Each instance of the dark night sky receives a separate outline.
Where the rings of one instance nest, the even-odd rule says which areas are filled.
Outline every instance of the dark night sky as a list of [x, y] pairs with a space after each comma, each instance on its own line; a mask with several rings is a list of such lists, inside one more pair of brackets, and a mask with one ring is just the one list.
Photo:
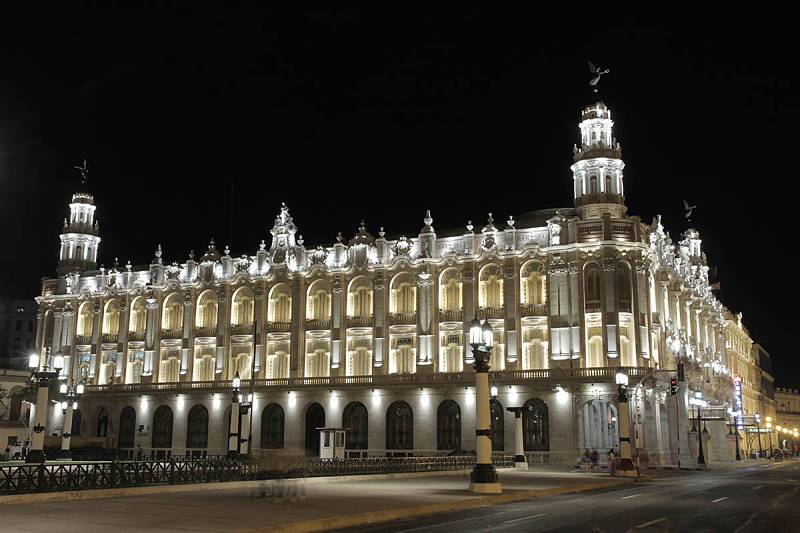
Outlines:
[[432, 209], [436, 228], [463, 227], [468, 218], [482, 223], [490, 210], [498, 219], [534, 209], [572, 205], [570, 164], [580, 108], [588, 102], [586, 59], [612, 67], [603, 84], [602, 99], [613, 108], [617, 137], [623, 145], [627, 206], [648, 222], [659, 212], [675, 240], [686, 227], [681, 211], [683, 197], [700, 206], [694, 218], [711, 265], [718, 265], [722, 303], [743, 314], [752, 336], [772, 353], [778, 384], [800, 386], [800, 366], [789, 341], [793, 294], [781, 279], [789, 267], [790, 214], [796, 207], [785, 173], [794, 151], [791, 133], [800, 115], [795, 29], [751, 13], [739, 19], [694, 14], [689, 21], [643, 19], [627, 14], [581, 12], [579, 7], [563, 15], [506, 11], [457, 10], [372, 12], [361, 8], [322, 8], [298, 14], [237, 6], [195, 12], [181, 5], [167, 9], [98, 9], [80, 12], [0, 13], [0, 220], [4, 244], [0, 260], [0, 296], [33, 298], [39, 291], [38, 278], [55, 274], [60, 226], [78, 179], [71, 167], [87, 156], [102, 234], [100, 262], [147, 263], [160, 242], [169, 261], [186, 259], [189, 249], [201, 251], [211, 236], [237, 254], [254, 252], [271, 227], [281, 201], [286, 201], [308, 245], [331, 244], [338, 230], [351, 235], [363, 216], [373, 233], [382, 224], [390, 235], [418, 233], [425, 209]]

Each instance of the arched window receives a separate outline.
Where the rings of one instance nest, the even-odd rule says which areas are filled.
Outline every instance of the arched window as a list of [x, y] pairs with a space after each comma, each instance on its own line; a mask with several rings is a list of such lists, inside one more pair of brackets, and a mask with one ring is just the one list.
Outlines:
[[183, 305], [179, 293], [172, 293], [164, 302], [162, 312], [162, 329], [173, 330], [177, 330], [183, 328]]
[[311, 284], [308, 290], [306, 317], [309, 320], [329, 320], [331, 316], [331, 292], [330, 285], [327, 280], [317, 280]]
[[104, 312], [102, 332], [104, 334], [109, 334], [113, 335], [119, 333], [120, 311], [119, 302], [115, 299], [111, 299], [106, 303]]
[[585, 272], [585, 292], [586, 312], [596, 312], [601, 310], [601, 296], [602, 292], [601, 283], [601, 273], [598, 264], [592, 263], [587, 266]]
[[602, 339], [598, 334], [589, 338], [588, 349], [588, 367], [601, 367], [605, 366], [604, 362], [602, 344]]
[[325, 412], [323, 407], [317, 403], [313, 403], [308, 408], [306, 413], [305, 446], [306, 456], [320, 457], [320, 434], [318, 428], [325, 426]]
[[232, 298], [231, 317], [231, 325], [252, 325], [254, 308], [254, 293], [249, 287], [242, 287], [237, 289]]
[[[84, 302], [80, 307], [78, 313], [77, 335], [82, 336], [92, 336], [93, 320], [92, 306], [91, 302]], [[49, 336], [47, 340], [51, 340]]]
[[497, 399], [492, 399], [490, 405], [491, 426], [492, 432], [492, 451], [500, 452], [505, 450], [504, 437], [504, 421], [505, 411], [501, 403]]
[[522, 268], [520, 277], [521, 291], [521, 300], [523, 305], [541, 305], [546, 303], [546, 274], [541, 263], [537, 262], [529, 262]]
[[131, 406], [126, 406], [122, 411], [120, 417], [118, 447], [121, 448], [133, 448], [136, 428], [136, 416], [135, 411]]
[[618, 263], [616, 270], [616, 287], [618, 302], [618, 311], [627, 312], [631, 312], [631, 279], [629, 267], [623, 263]]
[[408, 450], [413, 449], [413, 413], [409, 404], [403, 401], [398, 401], [391, 404], [387, 410], [386, 419], [386, 450]]
[[598, 193], [598, 181], [597, 176], [593, 175], [590, 178], [590, 194], [594, 194]]
[[291, 292], [288, 285], [282, 283], [273, 287], [270, 292], [269, 307], [269, 322], [291, 322], [292, 303]]
[[98, 414], [98, 423], [96, 437], [106, 437], [108, 432], [108, 410], [102, 406]]
[[186, 449], [200, 449], [208, 447], [208, 427], [209, 417], [207, 409], [201, 405], [195, 405], [190, 411], [188, 416]]
[[203, 292], [198, 300], [196, 312], [196, 327], [201, 328], [217, 328], [218, 304], [218, 299], [215, 292], [209, 290], [204, 292]]
[[462, 281], [460, 271], [454, 268], [450, 268], [441, 273], [440, 280], [439, 308], [442, 310], [451, 311], [458, 311], [462, 309]]
[[140, 296], [134, 299], [131, 306], [131, 313], [129, 323], [129, 331], [134, 332], [143, 333], [146, 328], [146, 315], [145, 298]]
[[543, 401], [536, 398], [531, 398], [523, 406], [523, 438], [525, 451], [549, 451], [549, 431], [548, 412], [547, 407]]
[[481, 270], [479, 280], [480, 289], [479, 294], [479, 306], [482, 308], [502, 308], [504, 304], [503, 287], [503, 277], [502, 272], [499, 266], [491, 264], [486, 266]]
[[459, 405], [454, 400], [445, 400], [439, 406], [437, 410], [437, 450], [456, 450], [461, 448], [461, 414]]
[[348, 292], [348, 306], [347, 315], [353, 317], [367, 317], [372, 316], [373, 312], [372, 297], [372, 285], [369, 279], [363, 276], [354, 279], [350, 284]]
[[407, 273], [400, 273], [392, 279], [391, 286], [390, 309], [390, 313], [414, 313], [416, 310], [416, 285], [412, 276]]
[[264, 408], [261, 419], [261, 448], [268, 449], [280, 449], [284, 447], [284, 430], [285, 416], [283, 408], [279, 405], [275, 403], [271, 403]]
[[366, 450], [368, 447], [368, 415], [366, 407], [361, 402], [351, 402], [345, 408], [342, 419], [342, 423], [343, 427], [349, 430], [346, 434], [346, 449], [361, 450]]
[[81, 434], [82, 417], [79, 409], [75, 409], [73, 412], [72, 425], [70, 433], [71, 433], [71, 436], [80, 436]]
[[152, 448], [172, 448], [173, 415], [172, 411], [168, 406], [162, 405], [155, 411], [153, 419], [153, 425]]
[[611, 175], [606, 174], [605, 179], [605, 192], [608, 193], [612, 193], [612, 180]]

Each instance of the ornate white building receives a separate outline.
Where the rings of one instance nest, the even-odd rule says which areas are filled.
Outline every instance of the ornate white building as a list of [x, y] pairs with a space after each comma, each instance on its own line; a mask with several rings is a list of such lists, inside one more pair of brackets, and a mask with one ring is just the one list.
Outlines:
[[[687, 398], [700, 389], [720, 414], [733, 405], [725, 339], [726, 319], [708, 284], [708, 268], [698, 232], [692, 228], [674, 245], [657, 218], [649, 225], [626, 212], [621, 145], [613, 138], [611, 112], [602, 102], [581, 111], [580, 145], [574, 148], [574, 206], [518, 214], [501, 223], [490, 214], [483, 226], [469, 223], [460, 231], [437, 231], [429, 210], [418, 235], [388, 238], [382, 227], [374, 237], [362, 222], [350, 240], [339, 235], [332, 246], [306, 247], [287, 205], [282, 205], [270, 233], [255, 252], [234, 256], [210, 243], [203, 256], [168, 262], [159, 245], [149, 265], [95, 270], [100, 240], [92, 195], [75, 193], [61, 239], [58, 277], [43, 280], [37, 346], [66, 354], [63, 376], [89, 384], [72, 435], [110, 435], [118, 448], [169, 453], [224, 453], [227, 445], [232, 379], [238, 371], [245, 391], [254, 386], [252, 445], [255, 454], [304, 454], [318, 447], [316, 428], [327, 424], [349, 428], [347, 447], [351, 454], [422, 454], [474, 448], [474, 386], [466, 328], [474, 316], [490, 321], [496, 337], [489, 378], [497, 393], [492, 405], [493, 449], [513, 453], [513, 415], [504, 408], [524, 405], [524, 443], [531, 462], [573, 462], [585, 446], [605, 451], [619, 444], [616, 371], [630, 375], [635, 445], [644, 458], [663, 463], [692, 462]], [[728, 460], [727, 426], [709, 423], [711, 460]], [[669, 380], [680, 360], [686, 361], [685, 379], [677, 396], [669, 397]], [[52, 427], [59, 428], [60, 410], [51, 415]]]

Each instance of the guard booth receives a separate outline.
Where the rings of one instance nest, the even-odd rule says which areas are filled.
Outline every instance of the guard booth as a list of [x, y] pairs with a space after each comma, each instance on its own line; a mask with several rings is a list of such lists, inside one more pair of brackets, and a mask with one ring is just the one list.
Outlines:
[[327, 459], [345, 459], [345, 445], [346, 441], [345, 436], [347, 430], [345, 428], [327, 427], [319, 427], [320, 443], [320, 458]]

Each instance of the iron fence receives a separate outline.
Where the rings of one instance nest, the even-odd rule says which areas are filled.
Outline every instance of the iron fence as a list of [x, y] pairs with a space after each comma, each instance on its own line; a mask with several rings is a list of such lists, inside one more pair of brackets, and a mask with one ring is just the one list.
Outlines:
[[[224, 456], [189, 457], [172, 457], [160, 459], [150, 457], [121, 460], [81, 462], [54, 462], [0, 466], [0, 495], [132, 487], [152, 485], [167, 485], [288, 478], [461, 470], [473, 468], [476, 456], [384, 457], [329, 459], [293, 457], [249, 460]], [[513, 467], [513, 455], [494, 455], [492, 460], [497, 467]]]

